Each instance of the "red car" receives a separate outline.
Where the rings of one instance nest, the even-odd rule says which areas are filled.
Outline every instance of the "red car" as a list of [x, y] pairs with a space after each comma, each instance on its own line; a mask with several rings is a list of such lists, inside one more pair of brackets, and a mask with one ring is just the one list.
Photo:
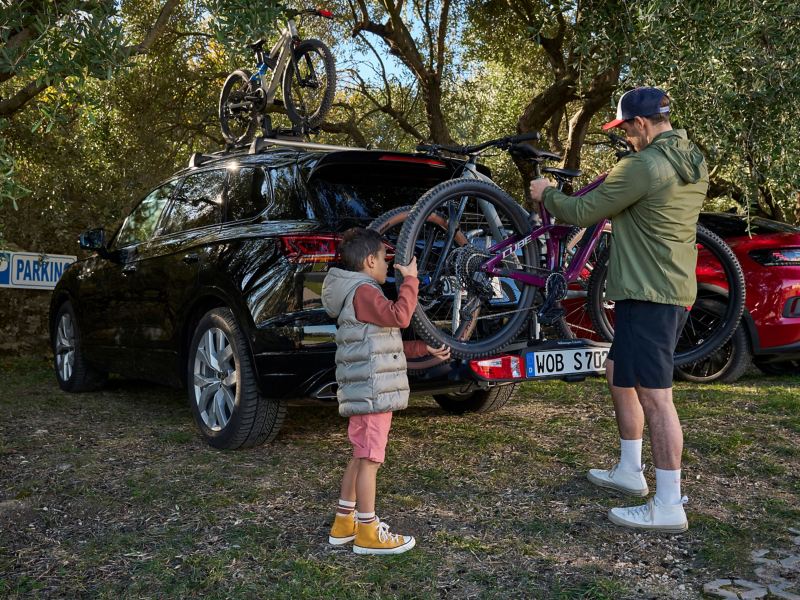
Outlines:
[[[749, 235], [746, 219], [731, 213], [700, 213], [700, 223], [724, 239], [737, 256], [745, 276], [746, 290], [746, 308], [740, 325], [729, 342], [713, 355], [695, 364], [676, 369], [676, 375], [683, 380], [703, 382], [718, 381], [729, 383], [736, 380], [747, 368], [751, 358], [756, 367], [768, 374], [800, 374], [800, 228], [759, 217], [750, 218]], [[714, 285], [714, 269], [704, 262], [702, 252], [698, 258], [698, 284]]]
[[[746, 219], [731, 213], [701, 213], [699, 222], [725, 240], [738, 258], [745, 276], [746, 290], [746, 308], [739, 326], [731, 338], [721, 349], [702, 361], [676, 369], [676, 378], [697, 382], [719, 381], [729, 383], [741, 377], [751, 361], [766, 374], [800, 374], [800, 228], [758, 217], [751, 218], [749, 233]], [[594, 331], [585, 307], [585, 282], [571, 286], [571, 295], [564, 302], [567, 320], [574, 336], [602, 340]], [[716, 290], [724, 296], [726, 289], [717, 264], [701, 250], [698, 256], [697, 278], [699, 286]]]

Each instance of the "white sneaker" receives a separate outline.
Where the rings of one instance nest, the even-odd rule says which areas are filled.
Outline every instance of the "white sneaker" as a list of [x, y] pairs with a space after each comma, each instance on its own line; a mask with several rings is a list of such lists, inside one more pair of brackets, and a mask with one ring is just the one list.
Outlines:
[[634, 496], [643, 497], [648, 495], [649, 489], [645, 478], [643, 474], [644, 466], [639, 471], [632, 471], [620, 469], [618, 462], [610, 470], [590, 469], [587, 475], [587, 479], [594, 484], [601, 487], [609, 488]]
[[684, 496], [678, 504], [670, 505], [663, 504], [654, 496], [644, 505], [634, 507], [618, 508], [611, 508], [608, 514], [610, 520], [617, 525], [634, 528], [676, 533], [685, 532], [688, 528], [688, 521], [683, 506], [688, 500]]

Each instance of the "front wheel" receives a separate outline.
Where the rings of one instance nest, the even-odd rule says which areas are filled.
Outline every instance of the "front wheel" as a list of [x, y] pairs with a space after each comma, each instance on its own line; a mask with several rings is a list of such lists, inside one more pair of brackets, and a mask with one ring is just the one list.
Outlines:
[[91, 366], [86, 359], [83, 347], [83, 340], [76, 316], [71, 302], [67, 301], [62, 304], [57, 312], [51, 337], [54, 357], [54, 367], [58, 385], [62, 390], [70, 392], [83, 392], [96, 390], [103, 386], [108, 374]]
[[222, 134], [226, 142], [234, 145], [248, 143], [255, 133], [258, 117], [261, 107], [259, 95], [260, 89], [254, 84], [248, 71], [244, 70], [236, 70], [228, 76], [222, 88], [219, 104], [219, 117]]
[[[735, 254], [721, 238], [704, 227], [698, 224], [696, 238], [698, 249], [698, 296], [678, 341], [674, 356], [674, 366], [678, 367], [702, 361], [718, 350], [734, 333], [740, 321], [744, 309], [745, 293], [744, 275]], [[588, 288], [589, 313], [596, 332], [607, 341], [612, 341], [614, 333], [613, 301], [606, 300], [605, 293], [610, 245], [598, 259], [598, 263], [591, 275]], [[713, 300], [723, 305], [724, 311], [710, 310], [704, 300]], [[706, 285], [703, 278], [712, 277], [713, 285]]]
[[264, 397], [259, 394], [256, 383], [256, 375], [246, 338], [229, 308], [217, 308], [206, 313], [197, 326], [189, 348], [188, 369], [188, 400], [201, 434], [211, 446], [221, 449], [233, 449], [251, 447], [273, 440], [280, 429], [286, 414], [286, 405], [281, 401]]
[[[675, 368], [675, 379], [696, 383], [710, 383], [714, 382], [727, 383], [732, 383], [739, 379], [746, 371], [750, 363], [750, 349], [749, 340], [744, 324], [740, 322], [732, 337], [715, 352], [699, 361]], [[711, 314], [722, 315], [725, 309], [724, 302], [708, 299], [700, 299], [697, 303], [701, 308]]]
[[296, 125], [305, 125], [309, 127], [317, 127], [323, 122], [333, 103], [336, 85], [336, 70], [334, 58], [329, 48], [321, 41], [314, 39], [307, 39], [295, 46], [292, 59], [285, 69], [283, 80], [283, 93], [284, 103], [288, 117]]

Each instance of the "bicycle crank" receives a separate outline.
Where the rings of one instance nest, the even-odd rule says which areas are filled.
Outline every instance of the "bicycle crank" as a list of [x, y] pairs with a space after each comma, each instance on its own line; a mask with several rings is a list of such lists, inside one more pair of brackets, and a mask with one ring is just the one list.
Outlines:
[[564, 309], [557, 304], [566, 297], [568, 287], [567, 282], [562, 273], [554, 272], [547, 278], [545, 288], [545, 299], [541, 307], [537, 313], [537, 318], [540, 324], [545, 325], [552, 325], [564, 315]]

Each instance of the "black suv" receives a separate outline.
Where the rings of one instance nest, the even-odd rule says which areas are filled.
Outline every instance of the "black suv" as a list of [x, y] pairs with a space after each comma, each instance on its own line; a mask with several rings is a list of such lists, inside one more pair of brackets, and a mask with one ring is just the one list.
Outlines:
[[[281, 426], [289, 399], [336, 403], [334, 323], [321, 308], [320, 295], [323, 278], [335, 258], [339, 232], [356, 225], [366, 226], [377, 216], [402, 205], [413, 204], [424, 191], [457, 173], [462, 161], [375, 150], [358, 150], [287, 141], [272, 143], [259, 139], [248, 150], [193, 156], [189, 166], [143, 197], [107, 243], [102, 228], [81, 235], [81, 246], [97, 253], [69, 267], [51, 296], [50, 327], [58, 383], [66, 391], [79, 392], [98, 388], [110, 372], [188, 388], [189, 402], [202, 435], [216, 448], [249, 447], [275, 438]], [[514, 386], [489, 387], [460, 362], [430, 368], [410, 367], [411, 391], [431, 393], [450, 412], [481, 411], [497, 408], [510, 398]]]

